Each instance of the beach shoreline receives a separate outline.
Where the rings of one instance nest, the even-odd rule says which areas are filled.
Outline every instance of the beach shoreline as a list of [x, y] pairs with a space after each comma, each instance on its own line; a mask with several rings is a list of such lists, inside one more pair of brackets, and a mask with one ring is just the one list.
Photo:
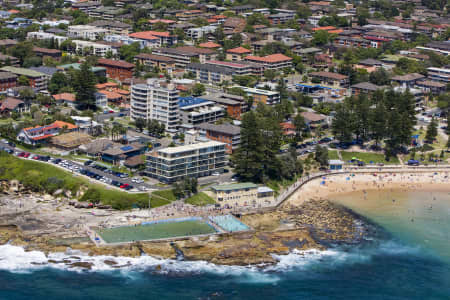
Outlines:
[[396, 190], [403, 191], [426, 190], [431, 190], [450, 191], [450, 172], [447, 170], [392, 170], [364, 172], [349, 172], [325, 175], [319, 178], [312, 179], [304, 184], [279, 206], [286, 207], [296, 206], [308, 200], [320, 200], [332, 198], [334, 195], [377, 190]]

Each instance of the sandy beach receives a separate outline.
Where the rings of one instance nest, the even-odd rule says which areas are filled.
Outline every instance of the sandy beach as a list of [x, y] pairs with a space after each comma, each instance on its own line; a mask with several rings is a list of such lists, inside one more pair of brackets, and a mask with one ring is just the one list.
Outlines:
[[347, 173], [324, 176], [310, 181], [298, 189], [282, 206], [297, 206], [309, 199], [328, 199], [334, 195], [360, 191], [363, 192], [371, 190], [387, 190], [387, 189], [408, 191], [428, 189], [450, 191], [450, 184], [449, 171], [431, 171], [409, 172], [393, 172]]

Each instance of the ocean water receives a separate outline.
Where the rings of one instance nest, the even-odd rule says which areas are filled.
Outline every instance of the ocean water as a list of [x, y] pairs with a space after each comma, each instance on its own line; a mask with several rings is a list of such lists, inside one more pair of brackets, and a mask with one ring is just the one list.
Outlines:
[[[288, 255], [275, 256], [279, 262], [272, 266], [247, 267], [235, 266], [219, 266], [203, 262], [185, 262], [155, 259], [150, 257], [131, 258], [113, 258], [125, 268], [117, 270], [104, 263], [109, 257], [85, 257], [80, 253], [65, 253], [53, 254], [47, 257], [42, 252], [24, 252], [22, 248], [9, 245], [0, 246], [0, 299], [205, 299], [450, 299], [450, 194], [445, 192], [420, 192], [408, 193], [396, 191], [354, 193], [337, 197], [333, 200], [354, 210], [380, 226], [378, 232], [365, 243], [357, 246], [339, 246], [326, 251], [311, 250], [306, 252], [296, 251]], [[62, 264], [50, 268], [45, 264], [49, 259], [60, 260], [64, 259], [89, 261], [94, 265], [91, 271], [69, 270]]]

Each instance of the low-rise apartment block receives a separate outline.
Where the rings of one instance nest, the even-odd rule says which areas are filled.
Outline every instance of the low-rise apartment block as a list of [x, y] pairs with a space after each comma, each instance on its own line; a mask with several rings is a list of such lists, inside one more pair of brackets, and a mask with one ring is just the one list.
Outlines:
[[224, 111], [222, 107], [215, 105], [215, 102], [205, 100], [200, 98], [188, 97], [179, 97], [179, 105], [181, 121], [182, 124], [195, 125], [206, 123], [214, 122], [223, 117], [224, 115]]
[[97, 65], [106, 68], [107, 77], [115, 79], [122, 82], [124, 80], [132, 78], [135, 66], [134, 64], [125, 61], [108, 59], [102, 58], [103, 59], [99, 59]]
[[253, 101], [253, 106], [255, 107], [259, 103], [261, 103], [269, 105], [274, 105], [280, 103], [280, 96], [279, 92], [259, 89], [240, 86], [233, 86], [239, 88], [240, 88], [250, 97], [252, 97]]
[[0, 69], [2, 71], [4, 71], [12, 73], [18, 76], [18, 77], [23, 76], [25, 76], [29, 81], [29, 86], [38, 91], [46, 90], [47, 88], [47, 78], [46, 74], [41, 73], [30, 69], [25, 68], [21, 68], [9, 66], [5, 66]]
[[73, 25], [68, 27], [68, 29], [67, 36], [72, 38], [90, 40], [94, 41], [99, 39], [101, 37], [100, 36], [108, 34], [108, 31], [104, 29], [95, 26], [87, 25]]
[[235, 125], [227, 124], [218, 125], [212, 124], [204, 123], [197, 126], [199, 130], [204, 132], [206, 138], [217, 141], [222, 142], [226, 144], [226, 154], [232, 154], [236, 150], [240, 143], [240, 127]]
[[146, 170], [143, 172], [148, 176], [165, 183], [172, 183], [183, 180], [185, 178], [195, 178], [209, 176], [215, 173], [222, 173], [226, 164], [225, 149], [225, 144], [220, 142], [212, 141], [200, 143], [176, 147], [172, 147], [161, 149], [155, 152], [146, 155]]

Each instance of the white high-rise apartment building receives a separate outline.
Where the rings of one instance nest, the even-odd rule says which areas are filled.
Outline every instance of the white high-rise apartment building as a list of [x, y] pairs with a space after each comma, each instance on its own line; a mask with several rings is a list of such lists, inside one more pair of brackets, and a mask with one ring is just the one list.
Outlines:
[[178, 99], [179, 95], [177, 90], [173, 84], [162, 85], [162, 81], [155, 79], [149, 79], [146, 84], [138, 84], [132, 85], [131, 92], [131, 111], [130, 115], [132, 120], [135, 120], [139, 118], [146, 120], [156, 120], [164, 124], [165, 124], [166, 130], [170, 132], [176, 130], [179, 123], [179, 108]]

